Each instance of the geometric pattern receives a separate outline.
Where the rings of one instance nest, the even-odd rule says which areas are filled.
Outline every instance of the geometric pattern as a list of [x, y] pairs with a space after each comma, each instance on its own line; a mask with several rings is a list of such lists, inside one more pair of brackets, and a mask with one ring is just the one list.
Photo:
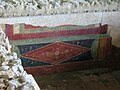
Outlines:
[[[15, 53], [16, 51], [20, 57], [21, 55], [21, 57], [24, 67], [26, 67], [30, 69], [30, 72], [33, 72], [34, 74], [39, 73], [49, 72], [50, 73], [58, 71], [67, 71], [77, 69], [78, 71], [78, 67], [85, 67], [83, 66], [85, 65], [81, 66], [82, 61], [90, 61], [93, 64], [97, 64], [91, 61], [94, 60], [103, 60], [110, 56], [112, 51], [111, 38], [111, 37], [107, 32], [108, 25], [99, 25], [99, 26], [94, 24], [92, 25], [83, 26], [77, 25], [62, 25], [54, 27], [40, 26], [35, 26], [28, 24], [20, 23], [17, 24], [3, 24], [2, 27], [4, 32], [5, 32], [9, 39], [11, 44], [14, 46], [15, 46]], [[89, 63], [87, 62], [86, 67], [89, 66]], [[41, 70], [42, 68], [42, 72]]]
[[26, 53], [21, 55], [22, 57], [30, 59], [44, 62], [52, 64], [58, 64], [62, 62], [67, 61], [69, 59], [79, 55], [88, 51], [90, 51], [90, 49], [85, 47], [80, 46], [66, 43], [61, 42], [57, 42], [55, 43], [49, 44], [45, 46], [39, 48]]

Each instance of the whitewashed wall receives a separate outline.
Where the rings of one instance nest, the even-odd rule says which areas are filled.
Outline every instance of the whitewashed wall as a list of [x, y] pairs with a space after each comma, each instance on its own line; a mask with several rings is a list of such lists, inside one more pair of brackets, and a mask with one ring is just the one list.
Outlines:
[[120, 12], [99, 12], [95, 13], [88, 13], [72, 14], [64, 14], [58, 15], [42, 16], [36, 16], [22, 17], [6, 18], [0, 18], [0, 24], [7, 24], [5, 23], [9, 24], [20, 23], [24, 23], [31, 24], [37, 26], [47, 26], [51, 27], [65, 24], [69, 24], [82, 25], [86, 25], [93, 24], [97, 23], [108, 24], [110, 25], [109, 29], [109, 33], [110, 33], [113, 39], [112, 41], [113, 45], [118, 46], [116, 47], [120, 47]]
[[113, 45], [118, 46], [116, 47], [120, 47], [120, 12], [110, 12], [112, 13], [105, 12], [107, 13], [103, 13], [103, 17], [102, 22], [104, 24], [108, 24], [112, 26], [109, 27], [109, 31], [111, 35], [113, 40], [112, 41]]

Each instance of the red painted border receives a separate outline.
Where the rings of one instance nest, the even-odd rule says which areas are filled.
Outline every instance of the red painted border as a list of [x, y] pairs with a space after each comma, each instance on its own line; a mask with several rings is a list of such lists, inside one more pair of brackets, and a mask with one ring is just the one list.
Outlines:
[[13, 34], [13, 25], [6, 24], [5, 27], [6, 25], [6, 32], [5, 32], [7, 36], [8, 36], [10, 40], [23, 40], [27, 39], [40, 38], [48, 38], [52, 37], [67, 36], [82, 35], [83, 35], [94, 34], [92, 35], [97, 34], [104, 34], [108, 31], [107, 30], [108, 25], [107, 24], [99, 27], [85, 29], [81, 29], [69, 30], [61, 30], [49, 32], [34, 33], [26, 34]]
[[6, 28], [5, 32], [8, 37], [12, 37], [13, 35], [13, 25], [5, 24], [5, 30]]
[[30, 67], [25, 68], [26, 71], [31, 74], [35, 76], [44, 75], [52, 74], [62, 72], [75, 71], [87, 69], [100, 68], [107, 68], [116, 66], [120, 66], [120, 60], [96, 60], [92, 61], [93, 60], [89, 61], [84, 61], [67, 64], [63, 64], [55, 65], [42, 66]]
[[96, 34], [100, 34], [100, 30], [102, 29], [99, 28], [92, 28], [88, 29], [84, 29], [72, 30], [67, 30], [63, 31], [65, 30], [58, 31], [46, 32], [36, 33], [26, 34], [22, 34], [8, 35], [9, 39], [12, 40], [23, 40], [27, 39], [40, 38], [47, 38], [54, 37], [65, 36], [69, 36], [82, 35], [86, 35], [91, 34], [95, 35]]

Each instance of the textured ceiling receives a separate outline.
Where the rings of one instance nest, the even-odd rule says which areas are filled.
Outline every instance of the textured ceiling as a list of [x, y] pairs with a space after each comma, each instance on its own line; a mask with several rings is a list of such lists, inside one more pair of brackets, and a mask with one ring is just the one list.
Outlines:
[[115, 11], [119, 11], [120, 6], [119, 2], [120, 2], [119, 0], [0, 0], [0, 15], [1, 17], [5, 17], [22, 16], [26, 16], [43, 15], [48, 15], [61, 14], [78, 13], [96, 12], [102, 12]]

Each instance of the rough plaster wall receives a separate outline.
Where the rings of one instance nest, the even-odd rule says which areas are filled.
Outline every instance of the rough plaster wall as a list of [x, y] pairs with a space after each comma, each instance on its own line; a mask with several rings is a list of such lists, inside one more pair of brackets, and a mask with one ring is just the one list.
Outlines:
[[8, 24], [19, 23], [23, 23], [32, 24], [38, 26], [38, 25], [41, 26], [47, 26], [51, 27], [65, 24], [83, 25], [95, 24], [96, 23], [108, 24], [110, 25], [109, 29], [109, 33], [110, 33], [113, 39], [112, 41], [113, 45], [118, 46], [116, 47], [120, 47], [120, 12], [99, 12], [95, 13], [88, 13], [72, 14], [67, 14], [55, 15], [39, 16], [22, 17], [6, 18], [0, 18], [0, 24], [6, 23]]
[[112, 41], [113, 45], [118, 46], [116, 47], [120, 47], [120, 12], [116, 12], [112, 13], [113, 12], [110, 13], [106, 12], [108, 13], [103, 13], [103, 17], [102, 22], [104, 24], [109, 24], [110, 25], [109, 30], [110, 35], [111, 34], [113, 40]]
[[101, 22], [102, 14], [103, 13], [84, 13], [80, 14], [66, 14], [56, 15], [40, 16], [36, 16], [22, 17], [6, 18], [2, 18], [0, 19], [0, 23], [24, 23], [36, 25], [45, 26], [50, 26], [50, 27], [66, 24], [70, 24], [81, 25], [85, 25], [93, 23], [99, 23]]

